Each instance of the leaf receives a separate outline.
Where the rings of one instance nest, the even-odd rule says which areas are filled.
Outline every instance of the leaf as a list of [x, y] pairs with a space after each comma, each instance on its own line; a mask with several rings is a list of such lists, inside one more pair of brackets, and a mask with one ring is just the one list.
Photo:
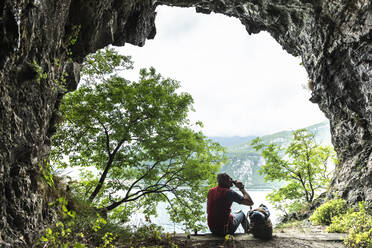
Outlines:
[[[81, 178], [72, 185], [73, 191], [99, 209], [110, 211], [114, 211], [113, 216], [123, 221], [128, 221], [130, 214], [143, 207], [146, 216], [156, 215], [156, 206], [159, 202], [170, 201], [175, 210], [170, 210], [174, 219], [188, 227], [198, 227], [201, 220], [206, 216], [201, 210], [201, 205], [205, 200], [208, 188], [222, 164], [226, 161], [225, 150], [219, 145], [209, 140], [200, 132], [195, 131], [188, 118], [188, 113], [192, 108], [193, 100], [190, 94], [179, 92], [180, 85], [178, 81], [163, 77], [153, 68], [141, 69], [138, 81], [129, 81], [117, 73], [123, 69], [131, 69], [131, 62], [129, 58], [116, 53], [114, 49], [104, 49], [88, 57], [84, 64], [82, 82], [77, 90], [66, 94], [60, 105], [60, 110], [64, 117], [58, 127], [52, 141], [51, 160], [57, 165], [82, 168]], [[114, 210], [124, 205], [130, 209], [120, 212]], [[66, 207], [61, 207], [64, 212], [73, 217]], [[178, 208], [187, 205], [187, 209]]]
[[293, 132], [293, 138], [290, 144], [286, 147], [282, 147], [274, 143], [270, 144], [266, 144], [259, 138], [254, 139], [251, 144], [255, 150], [260, 151], [266, 163], [260, 167], [259, 173], [264, 176], [265, 181], [274, 181], [285, 182], [285, 185], [268, 195], [271, 202], [276, 203], [283, 201], [288, 201], [284, 205], [291, 201], [295, 201], [286, 206], [289, 208], [296, 208], [302, 204], [304, 206], [311, 205], [318, 192], [326, 189], [330, 181], [331, 174], [327, 172], [327, 164], [335, 159], [335, 153], [331, 147], [324, 147], [315, 143], [314, 134], [310, 133], [305, 129], [300, 129]]

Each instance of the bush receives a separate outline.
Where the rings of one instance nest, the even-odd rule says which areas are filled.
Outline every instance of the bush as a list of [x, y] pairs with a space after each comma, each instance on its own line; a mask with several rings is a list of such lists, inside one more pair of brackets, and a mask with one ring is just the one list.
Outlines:
[[348, 247], [359, 248], [371, 248], [372, 246], [372, 219], [370, 215], [368, 220], [359, 220], [357, 224], [349, 231], [349, 233], [348, 237], [344, 240], [344, 244]]
[[372, 247], [372, 215], [368, 214], [366, 204], [360, 201], [358, 210], [350, 209], [346, 214], [334, 217], [330, 226], [325, 230], [328, 232], [348, 232], [348, 237], [344, 240], [345, 246], [352, 248], [368, 248]]
[[150, 224], [148, 225], [144, 225], [132, 231], [131, 235], [129, 235], [127, 239], [123, 241], [123, 245], [119, 247], [126, 248], [146, 248], [144, 247], [151, 248], [179, 248], [179, 243], [182, 245], [178, 240], [174, 238], [174, 236], [169, 233], [164, 233], [163, 228], [154, 224]]
[[55, 224], [50, 226], [39, 240], [35, 247], [39, 247], [68, 248], [72, 247], [77, 248], [96, 247], [103, 248], [111, 248], [115, 247], [113, 242], [117, 239], [118, 235], [112, 232], [114, 229], [108, 225], [107, 221], [103, 218], [92, 208], [89, 209], [84, 206], [84, 211], [78, 213], [72, 210], [68, 209], [68, 201], [63, 197], [59, 197], [56, 201], [49, 204], [50, 207], [54, 207], [60, 214], [59, 219]]
[[328, 201], [318, 207], [310, 217], [310, 221], [315, 224], [322, 225], [330, 225], [333, 217], [341, 215], [346, 213], [347, 209], [347, 204], [345, 200], [341, 199], [334, 199], [329, 201]]

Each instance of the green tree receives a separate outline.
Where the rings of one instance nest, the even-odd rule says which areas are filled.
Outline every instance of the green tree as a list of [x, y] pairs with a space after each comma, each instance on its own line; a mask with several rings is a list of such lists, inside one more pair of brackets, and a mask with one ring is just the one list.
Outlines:
[[293, 132], [293, 139], [287, 147], [282, 147], [276, 144], [264, 144], [260, 138], [253, 139], [252, 146], [258, 151], [262, 151], [262, 155], [266, 162], [259, 171], [264, 175], [266, 181], [278, 181], [285, 182], [283, 186], [275, 190], [268, 195], [269, 200], [275, 204], [279, 209], [293, 211], [297, 211], [312, 204], [317, 193], [327, 188], [330, 181], [330, 173], [327, 168], [330, 162], [337, 163], [334, 150], [329, 146], [321, 146], [316, 143], [314, 138], [314, 134], [310, 133], [305, 129], [300, 129]]
[[119, 70], [131, 68], [132, 62], [126, 57], [118, 54], [112, 50], [106, 49], [88, 57], [83, 69], [83, 82], [80, 88], [64, 97], [60, 109], [64, 118], [53, 138], [52, 157], [54, 163], [62, 167], [96, 168], [94, 171], [84, 169], [75, 190], [82, 196], [100, 209], [111, 212], [114, 217], [126, 221], [132, 213], [142, 209], [147, 216], [156, 214], [156, 204], [162, 201], [168, 201], [171, 206], [170, 210], [171, 216], [179, 216], [175, 220], [186, 224], [186, 228], [200, 228], [199, 220], [203, 220], [201, 210], [208, 188], [225, 159], [223, 148], [207, 139], [201, 132], [194, 131], [187, 116], [192, 107], [193, 99], [188, 93], [177, 93], [179, 82], [171, 79], [165, 79], [152, 68], [148, 70], [142, 69], [138, 82], [129, 81], [118, 75]]

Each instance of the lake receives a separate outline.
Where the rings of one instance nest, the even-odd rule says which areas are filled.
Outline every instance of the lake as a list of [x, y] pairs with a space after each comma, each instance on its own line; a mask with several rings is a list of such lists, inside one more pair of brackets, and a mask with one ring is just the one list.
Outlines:
[[[152, 223], [159, 225], [163, 227], [165, 232], [169, 232], [184, 233], [181, 225], [175, 224], [171, 222], [167, 213], [166, 210], [167, 203], [160, 203], [157, 208], [158, 216], [151, 218]], [[266, 199], [266, 195], [273, 190], [251, 190], [247, 189], [247, 191], [251, 197], [255, 204], [254, 204], [253, 208], [257, 208], [261, 203], [265, 204], [270, 210], [270, 218], [273, 224], [273, 225], [277, 224], [279, 216], [279, 211], [274, 209], [270, 203]], [[251, 209], [247, 206], [234, 203], [233, 202], [232, 208], [232, 212], [241, 210], [246, 213]], [[141, 226], [144, 222], [144, 218], [140, 215], [136, 215], [132, 220], [130, 224], [136, 226]], [[240, 225], [237, 232], [244, 232], [243, 228]], [[206, 210], [206, 202], [204, 206]], [[206, 228], [208, 223], [205, 223]]]

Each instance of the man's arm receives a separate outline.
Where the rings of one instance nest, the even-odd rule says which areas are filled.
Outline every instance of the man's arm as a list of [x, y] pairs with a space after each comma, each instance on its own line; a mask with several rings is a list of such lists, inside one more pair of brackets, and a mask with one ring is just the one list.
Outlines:
[[244, 198], [240, 204], [246, 205], [248, 206], [252, 206], [254, 203], [247, 191], [244, 188], [244, 186], [242, 182], [238, 181], [235, 184], [235, 185], [242, 193]]

